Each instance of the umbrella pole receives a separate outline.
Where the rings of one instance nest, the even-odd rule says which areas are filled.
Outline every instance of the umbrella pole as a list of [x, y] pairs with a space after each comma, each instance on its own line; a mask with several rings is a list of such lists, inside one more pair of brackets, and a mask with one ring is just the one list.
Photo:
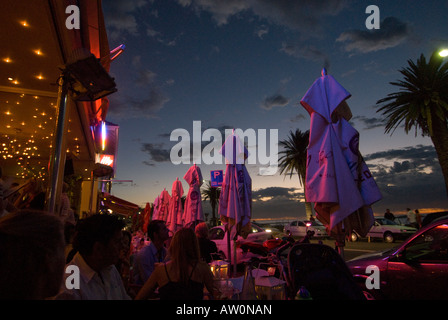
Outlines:
[[335, 248], [339, 255], [344, 259], [345, 236], [345, 230], [343, 224], [343, 222], [341, 222], [332, 230], [333, 232], [333, 236], [335, 239]]
[[[226, 226], [227, 232], [227, 256], [229, 260], [229, 263], [232, 264], [231, 253], [231, 247], [230, 234], [229, 225], [227, 222]], [[228, 273], [230, 278], [231, 269], [230, 267]]]
[[234, 260], [233, 271], [233, 277], [236, 277], [237, 269], [237, 254], [236, 241], [233, 242], [234, 255], [234, 259], [233, 262]]

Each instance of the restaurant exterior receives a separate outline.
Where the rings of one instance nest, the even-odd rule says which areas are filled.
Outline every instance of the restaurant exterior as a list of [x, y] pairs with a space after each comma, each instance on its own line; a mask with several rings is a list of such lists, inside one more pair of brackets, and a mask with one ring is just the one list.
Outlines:
[[[123, 49], [110, 50], [100, 0], [39, 0], [27, 1], [3, 0], [0, 4], [0, 42], [2, 46], [0, 61], [0, 166], [3, 172], [3, 184], [14, 191], [14, 204], [19, 208], [25, 208], [38, 193], [45, 193], [45, 208], [54, 213], [58, 212], [64, 182], [69, 184], [69, 193], [72, 207], [79, 216], [96, 212], [98, 204], [98, 191], [101, 186], [98, 180], [113, 179], [117, 152], [119, 126], [106, 122], [109, 102], [107, 96], [117, 91], [114, 80], [108, 73], [111, 62]], [[109, 138], [104, 134], [110, 132]]]

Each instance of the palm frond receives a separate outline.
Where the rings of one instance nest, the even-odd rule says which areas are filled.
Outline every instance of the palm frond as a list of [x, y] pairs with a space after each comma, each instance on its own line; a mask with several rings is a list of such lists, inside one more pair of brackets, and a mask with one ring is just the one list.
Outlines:
[[433, 117], [447, 120], [448, 116], [448, 62], [443, 63], [443, 60], [434, 52], [428, 62], [423, 53], [416, 61], [408, 60], [408, 66], [398, 71], [403, 75], [403, 79], [389, 83], [400, 90], [389, 94], [385, 97], [377, 101], [378, 108], [377, 112], [381, 113], [386, 119], [385, 133], [392, 133], [403, 124], [406, 134], [414, 127], [416, 136], [419, 129], [421, 130], [423, 135], [433, 135]]

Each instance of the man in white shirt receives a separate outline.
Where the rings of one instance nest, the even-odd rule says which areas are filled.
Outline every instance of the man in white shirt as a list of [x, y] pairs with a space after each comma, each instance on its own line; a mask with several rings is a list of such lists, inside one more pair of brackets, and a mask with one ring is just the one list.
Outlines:
[[409, 208], [407, 208], [407, 217], [408, 225], [409, 223], [412, 227], [416, 227], [417, 229], [417, 221], [415, 212], [413, 211]]
[[[115, 266], [118, 260], [120, 251], [122, 244], [122, 230], [124, 223], [114, 216], [103, 214], [97, 214], [79, 221], [76, 235], [72, 245], [78, 251], [72, 260], [66, 267], [66, 272], [61, 291], [55, 298], [60, 299], [95, 300], [127, 300], [131, 299], [125, 289], [120, 275]], [[79, 275], [78, 279], [74, 278]]]

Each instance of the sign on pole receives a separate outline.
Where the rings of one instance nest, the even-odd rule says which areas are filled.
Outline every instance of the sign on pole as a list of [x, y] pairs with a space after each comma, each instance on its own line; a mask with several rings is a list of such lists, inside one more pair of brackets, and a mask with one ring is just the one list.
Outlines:
[[214, 171], [210, 171], [211, 175], [211, 186], [214, 187], [220, 187], [222, 186], [223, 178], [223, 170], [212, 170]]

